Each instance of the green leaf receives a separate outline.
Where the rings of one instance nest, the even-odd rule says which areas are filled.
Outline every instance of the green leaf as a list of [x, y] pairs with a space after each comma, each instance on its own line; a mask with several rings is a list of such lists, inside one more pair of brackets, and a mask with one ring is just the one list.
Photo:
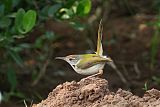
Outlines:
[[10, 65], [7, 71], [7, 76], [8, 82], [9, 82], [11, 86], [11, 90], [14, 90], [16, 88], [17, 84], [17, 78], [15, 72], [11, 66]]
[[12, 96], [17, 97], [22, 99], [26, 99], [26, 97], [22, 92], [15, 90], [11, 89], [13, 90], [10, 90], [10, 92], [4, 92], [3, 96], [3, 100], [6, 102], [8, 102]]
[[152, 68], [153, 66], [156, 62], [156, 56], [158, 51], [158, 47], [160, 40], [159, 34], [159, 30], [157, 29], [153, 37], [152, 36], [151, 45], [151, 64]]
[[4, 14], [5, 7], [2, 3], [2, 5], [0, 5], [0, 16], [3, 16]]
[[155, 83], [159, 85], [160, 85], [160, 77], [153, 76], [152, 78]]
[[65, 8], [71, 8], [75, 3], [76, 2], [78, 1], [76, 0], [68, 0], [65, 5]]
[[6, 28], [11, 24], [11, 20], [7, 17], [2, 17], [0, 20], [0, 28]]
[[144, 88], [141, 88], [146, 91], [148, 90], [148, 83], [146, 82], [145, 81]]
[[53, 17], [55, 14], [62, 6], [61, 4], [56, 4], [54, 5], [49, 7], [48, 12], [48, 16]]
[[5, 4], [5, 10], [7, 14], [10, 10], [11, 12], [12, 6], [12, 0], [3, 0], [4, 6]]
[[46, 17], [48, 15], [48, 11], [50, 7], [49, 6], [45, 6], [45, 7], [41, 9], [40, 14], [39, 18], [40, 17]]
[[84, 30], [86, 26], [83, 24], [79, 22], [70, 22], [71, 26], [76, 29], [82, 31]]
[[91, 9], [91, 1], [89, 0], [81, 0], [79, 3], [79, 4], [77, 8], [77, 14], [81, 16], [87, 15], [90, 11]]
[[42, 37], [38, 37], [40, 38], [37, 38], [34, 44], [34, 47], [37, 48], [41, 48], [43, 45], [44, 38]]
[[12, 50], [8, 50], [9, 55], [13, 58], [18, 65], [22, 67], [23, 66], [23, 62], [21, 58], [18, 53]]
[[12, 0], [12, 6], [15, 7], [20, 3], [20, 0]]
[[18, 32], [23, 34], [24, 32], [22, 26], [22, 20], [25, 13], [24, 9], [19, 9], [16, 15], [15, 22], [15, 26]]
[[23, 93], [19, 91], [15, 92], [14, 91], [9, 94], [12, 96], [13, 96], [24, 99], [26, 98], [24, 94]]
[[55, 34], [54, 33], [50, 31], [46, 31], [44, 37], [50, 41], [53, 41], [51, 40], [55, 39]]
[[22, 24], [26, 34], [28, 32], [34, 27], [36, 20], [36, 12], [34, 10], [30, 10], [26, 12], [23, 18], [23, 23]]
[[16, 51], [14, 52], [19, 52], [25, 50], [23, 49], [27, 49], [31, 48], [31, 45], [26, 43], [22, 43], [22, 44], [17, 45], [14, 47], [12, 47], [12, 50]]
[[64, 19], [70, 19], [72, 17], [73, 13], [73, 11], [71, 9], [63, 8], [61, 9], [59, 10], [61, 11], [59, 11], [61, 15], [61, 18]]

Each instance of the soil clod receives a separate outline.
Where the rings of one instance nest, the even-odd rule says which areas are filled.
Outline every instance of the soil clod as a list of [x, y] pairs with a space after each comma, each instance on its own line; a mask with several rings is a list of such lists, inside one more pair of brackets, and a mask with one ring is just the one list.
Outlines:
[[85, 79], [85, 78], [78, 82], [73, 81], [71, 82], [66, 82], [62, 84], [57, 86], [53, 91], [49, 93], [48, 98], [42, 101], [38, 104], [34, 104], [33, 107], [160, 107], [160, 91], [159, 91], [155, 89], [149, 90], [145, 93], [143, 97], [140, 97], [132, 94], [131, 92], [120, 89], [116, 92], [110, 92], [108, 88], [108, 81], [104, 79], [93, 77], [91, 78], [89, 78]]

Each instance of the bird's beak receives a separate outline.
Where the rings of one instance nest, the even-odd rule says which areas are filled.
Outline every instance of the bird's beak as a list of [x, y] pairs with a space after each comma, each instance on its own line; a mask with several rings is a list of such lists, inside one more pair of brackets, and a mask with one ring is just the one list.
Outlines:
[[109, 57], [106, 58], [107, 62], [113, 62], [113, 60]]
[[66, 59], [66, 57], [55, 57], [55, 59], [67, 60]]

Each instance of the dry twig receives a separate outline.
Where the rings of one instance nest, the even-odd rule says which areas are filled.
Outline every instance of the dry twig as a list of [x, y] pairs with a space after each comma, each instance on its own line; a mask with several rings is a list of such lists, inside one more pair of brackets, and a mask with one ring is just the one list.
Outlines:
[[40, 73], [39, 73], [37, 78], [33, 81], [32, 86], [35, 86], [39, 81], [45, 73], [46, 71], [46, 69], [49, 63], [49, 60], [47, 60], [40, 71]]
[[137, 74], [137, 77], [136, 77], [138, 80], [141, 76], [141, 72], [138, 67], [138, 64], [136, 63], [133, 64], [134, 69]]
[[114, 63], [115, 62], [109, 62], [111, 63], [107, 63], [116, 71], [117, 74], [120, 78], [123, 83], [128, 85], [128, 83], [124, 76], [123, 75], [119, 70]]
[[[125, 65], [122, 65], [122, 68], [126, 77], [129, 77], [129, 75], [127, 69]], [[131, 78], [127, 78], [129, 79]]]

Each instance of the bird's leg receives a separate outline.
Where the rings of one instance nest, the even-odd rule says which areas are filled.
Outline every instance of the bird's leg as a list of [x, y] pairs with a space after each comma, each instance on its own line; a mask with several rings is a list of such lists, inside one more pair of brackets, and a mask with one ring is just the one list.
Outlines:
[[103, 74], [103, 70], [99, 70], [99, 72], [90, 76], [86, 77], [86, 79], [93, 77], [99, 76], [98, 77], [102, 75]]

